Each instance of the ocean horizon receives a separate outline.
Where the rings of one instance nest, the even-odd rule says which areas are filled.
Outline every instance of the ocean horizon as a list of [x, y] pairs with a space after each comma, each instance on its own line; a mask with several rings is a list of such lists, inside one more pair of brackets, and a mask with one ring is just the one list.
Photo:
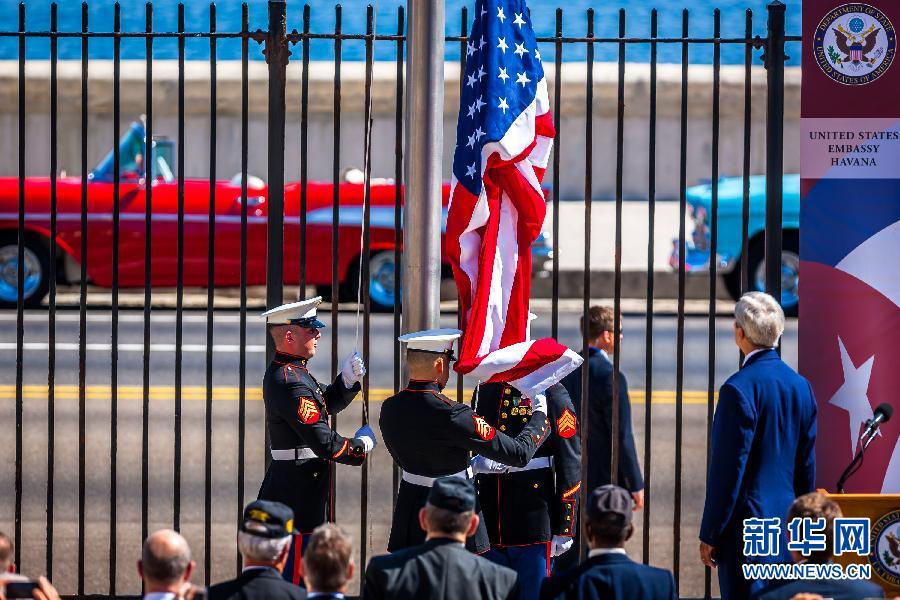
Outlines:
[[[714, 9], [721, 10], [721, 37], [726, 38], [744, 38], [746, 10], [752, 11], [753, 35], [766, 36], [766, 0], [630, 0], [626, 9], [626, 37], [649, 37], [651, 9], [658, 9], [658, 37], [681, 37], [683, 8], [689, 7], [689, 37], [713, 37]], [[528, 4], [537, 36], [554, 36], [556, 31], [556, 7], [563, 5], [563, 36], [582, 36], [587, 34], [587, 8], [594, 7], [594, 37], [613, 37], [617, 35], [620, 3], [600, 5], [594, 0], [532, 0]], [[407, 6], [404, 0], [380, 0], [374, 3], [352, 0], [341, 3], [343, 33], [365, 33], [367, 4], [375, 6], [375, 31], [382, 34], [396, 34], [398, 30], [398, 8]], [[88, 30], [92, 32], [112, 32], [114, 0], [88, 1]], [[241, 27], [241, 1], [221, 0], [216, 5], [216, 29], [220, 32], [239, 32]], [[336, 1], [312, 1], [310, 31], [314, 33], [334, 33]], [[153, 4], [153, 31], [172, 32], [177, 30], [178, 1], [156, 0]], [[205, 0], [185, 0], [186, 30], [196, 32], [210, 30], [210, 3]], [[50, 0], [25, 0], [26, 31], [49, 31]], [[145, 31], [145, 0], [121, 0], [122, 31], [132, 32]], [[468, 6], [467, 27], [471, 27], [474, 0], [446, 0], [446, 35], [460, 35], [463, 8]], [[65, 32], [81, 32], [81, 2], [58, 2], [58, 29]], [[0, 0], [0, 31], [15, 31], [18, 26], [18, 0]], [[249, 30], [267, 29], [267, 4], [265, 0], [248, 0]], [[185, 54], [187, 60], [210, 60], [209, 39], [186, 39]], [[153, 42], [153, 59], [174, 59], [179, 56], [176, 39], [156, 38]], [[220, 39], [216, 46], [217, 60], [240, 60], [241, 45], [238, 39]], [[310, 60], [335, 60], [334, 41], [313, 39], [310, 44]], [[92, 38], [88, 43], [89, 57], [97, 59], [111, 59], [113, 55], [112, 39]], [[788, 35], [800, 35], [801, 3], [787, 0], [786, 31]], [[50, 54], [48, 38], [26, 40], [26, 59], [48, 59]], [[145, 39], [122, 39], [122, 59], [145, 59]], [[303, 1], [287, 0], [287, 30], [302, 30]], [[688, 61], [693, 64], [710, 64], [713, 59], [712, 44], [691, 44]], [[61, 37], [58, 47], [60, 59], [81, 59], [81, 40]], [[365, 59], [364, 41], [343, 40], [341, 60], [360, 61]], [[742, 44], [721, 44], [722, 64], [744, 64], [744, 48]], [[681, 49], [678, 43], [659, 43], [658, 60], [662, 63], [681, 63]], [[626, 45], [626, 62], [648, 62], [650, 57], [649, 43]], [[4, 35], [0, 40], [0, 60], [18, 60], [18, 39]], [[583, 61], [586, 57], [586, 43], [563, 44], [562, 61]], [[375, 60], [396, 60], [396, 42], [378, 41], [374, 47]], [[619, 52], [615, 43], [596, 43], [595, 61], [615, 61]], [[460, 60], [460, 45], [456, 42], [447, 42], [445, 60]], [[799, 43], [788, 43], [789, 65], [799, 65]], [[544, 42], [540, 48], [545, 61], [556, 60], [553, 43]], [[251, 41], [249, 54], [250, 60], [264, 60], [260, 46]], [[292, 60], [300, 60], [303, 51], [296, 45], [292, 50]], [[760, 64], [760, 50], [754, 50], [754, 64]]]

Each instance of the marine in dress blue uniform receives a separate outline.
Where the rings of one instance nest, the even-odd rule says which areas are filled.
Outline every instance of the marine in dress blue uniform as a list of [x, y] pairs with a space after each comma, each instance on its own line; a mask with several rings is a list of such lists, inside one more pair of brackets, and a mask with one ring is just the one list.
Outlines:
[[[479, 474], [476, 479], [484, 519], [492, 548], [483, 557], [516, 571], [519, 576], [520, 596], [523, 600], [538, 597], [541, 581], [550, 573], [551, 559], [569, 547], [577, 527], [577, 501], [581, 483], [581, 456], [576, 413], [568, 394], [562, 385], [556, 384], [546, 390], [550, 433], [525, 468], [510, 468], [503, 473]], [[476, 411], [491, 425], [508, 435], [515, 436], [527, 425], [532, 413], [531, 400], [524, 397], [518, 389], [506, 383], [488, 383], [478, 386]]]
[[743, 553], [743, 520], [750, 518], [783, 518], [794, 498], [814, 490], [815, 472], [816, 404], [810, 384], [783, 362], [774, 348], [765, 348], [748, 354], [741, 369], [727, 380], [720, 389], [712, 430], [712, 445], [705, 504], [699, 536], [701, 542], [712, 546], [723, 600], [747, 598], [764, 587], [765, 582], [745, 580], [740, 566], [746, 561], [790, 563], [790, 555], [782, 542], [779, 556], [744, 558]]
[[[341, 372], [330, 385], [322, 386], [308, 369], [309, 358], [279, 350], [267, 368], [263, 381], [263, 394], [266, 411], [266, 421], [270, 436], [272, 460], [267, 470], [258, 495], [258, 499], [282, 502], [294, 511], [296, 537], [284, 573], [284, 578], [299, 584], [300, 553], [296, 546], [303, 547], [304, 540], [317, 526], [334, 519], [330, 462], [357, 466], [362, 464], [376, 441], [369, 426], [362, 427], [353, 438], [343, 437], [330, 427], [328, 418], [346, 408], [361, 389], [359, 381], [366, 370], [356, 352], [347, 357]], [[281, 326], [290, 330], [294, 337], [318, 338], [313, 332], [326, 326], [316, 318], [316, 307], [321, 301], [320, 296], [312, 299], [282, 306], [264, 313], [268, 327]]]
[[[418, 515], [425, 504], [435, 478], [452, 475], [471, 480], [470, 453], [474, 452], [509, 465], [523, 467], [529, 462], [549, 431], [545, 405], [533, 411], [520, 431], [514, 437], [499, 431], [466, 404], [453, 401], [440, 393], [449, 376], [450, 361], [454, 360], [453, 345], [462, 333], [454, 328], [413, 333], [401, 336], [400, 340], [407, 343], [408, 361], [411, 366], [411, 376], [415, 377], [412, 367], [415, 352], [434, 358], [441, 371], [424, 380], [411, 379], [406, 388], [383, 402], [379, 422], [385, 445], [395, 461], [404, 470], [392, 521], [388, 550], [393, 552], [425, 542], [425, 533], [420, 527]], [[490, 544], [483, 520], [475, 534], [467, 540], [467, 548], [479, 553], [489, 550]]]

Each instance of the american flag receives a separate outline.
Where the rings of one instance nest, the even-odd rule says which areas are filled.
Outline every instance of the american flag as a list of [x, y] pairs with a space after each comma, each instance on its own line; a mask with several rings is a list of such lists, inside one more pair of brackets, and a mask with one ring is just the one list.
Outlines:
[[531, 245], [540, 233], [547, 208], [541, 185], [550, 155], [555, 133], [540, 54], [524, 0], [476, 0], [474, 24], [466, 49], [467, 59], [457, 128], [446, 242], [459, 294], [464, 333], [456, 370], [490, 381], [508, 381], [529, 397], [542, 391], [579, 366], [581, 357], [552, 339], [528, 340], [531, 263]]

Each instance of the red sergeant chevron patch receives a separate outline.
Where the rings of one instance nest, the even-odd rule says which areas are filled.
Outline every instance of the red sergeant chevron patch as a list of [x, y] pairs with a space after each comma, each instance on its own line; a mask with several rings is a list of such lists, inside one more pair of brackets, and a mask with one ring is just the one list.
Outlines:
[[488, 441], [492, 440], [496, 432], [495, 428], [486, 422], [482, 416], [473, 413], [472, 417], [474, 421], [476, 434], [484, 441]]
[[560, 437], [565, 438], [571, 438], [577, 432], [577, 423], [575, 415], [567, 408], [566, 408], [557, 420], [557, 430]]
[[312, 398], [306, 397], [299, 398], [298, 417], [303, 424], [312, 424], [318, 421], [320, 417], [320, 414], [318, 406]]

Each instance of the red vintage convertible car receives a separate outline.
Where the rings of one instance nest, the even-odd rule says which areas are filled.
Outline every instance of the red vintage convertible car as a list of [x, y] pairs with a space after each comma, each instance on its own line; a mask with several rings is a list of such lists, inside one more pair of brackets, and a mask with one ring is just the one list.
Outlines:
[[[111, 151], [88, 176], [87, 189], [87, 257], [81, 256], [81, 177], [60, 177], [57, 181], [57, 221], [58, 273], [50, 273], [50, 178], [29, 177], [25, 184], [25, 306], [40, 306], [53, 276], [62, 283], [77, 281], [83, 260], [90, 283], [110, 288], [113, 277], [113, 159]], [[119, 287], [144, 287], [146, 181], [143, 156], [146, 144], [143, 123], [134, 122], [120, 142], [120, 192]], [[156, 138], [153, 143], [151, 174], [152, 195], [151, 286], [168, 287], [177, 286], [178, 248], [178, 185], [173, 166], [174, 147], [171, 141]], [[394, 237], [394, 208], [395, 186], [392, 181], [378, 181], [371, 188], [371, 250], [369, 292], [374, 309], [392, 309], [395, 290]], [[241, 185], [239, 175], [229, 181], [217, 180], [215, 186], [215, 286], [240, 286]], [[331, 291], [333, 183], [310, 182], [307, 186], [307, 283], [326, 295]], [[184, 253], [184, 286], [208, 286], [209, 180], [185, 178]], [[356, 299], [364, 191], [361, 183], [340, 182], [338, 275], [341, 298]], [[15, 307], [17, 298], [17, 274], [18, 178], [0, 178], [0, 307]], [[248, 285], [265, 285], [267, 187], [255, 178], [248, 178]], [[299, 282], [300, 228], [300, 183], [285, 185], [284, 283], [295, 284]], [[535, 269], [542, 269], [550, 250], [543, 237], [534, 245]], [[444, 186], [443, 196], [445, 219], [449, 185]], [[450, 277], [449, 265], [443, 256], [444, 277]]]

